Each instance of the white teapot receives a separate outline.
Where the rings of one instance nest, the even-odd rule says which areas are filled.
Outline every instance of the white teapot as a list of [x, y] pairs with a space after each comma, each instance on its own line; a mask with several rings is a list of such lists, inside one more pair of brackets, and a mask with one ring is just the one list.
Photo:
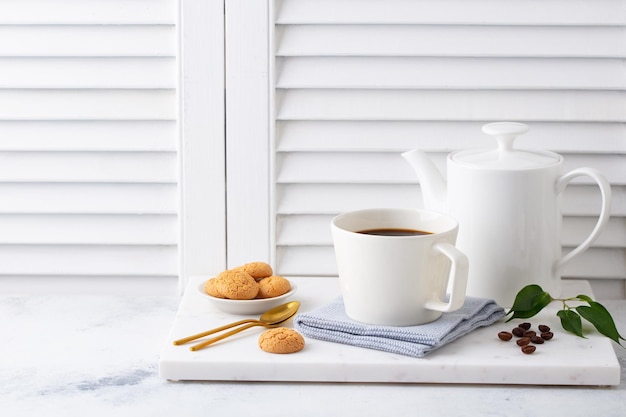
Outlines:
[[[563, 156], [553, 152], [520, 150], [513, 147], [517, 135], [527, 132], [528, 126], [521, 123], [500, 122], [484, 125], [482, 131], [497, 138], [498, 146], [490, 149], [456, 151], [447, 157], [447, 186], [442, 175], [422, 151], [414, 150], [403, 153], [403, 157], [408, 160], [419, 176], [426, 208], [446, 212], [459, 220], [459, 232], [456, 246], [469, 257], [468, 296], [492, 298], [503, 307], [511, 307], [518, 290], [529, 284], [537, 284], [554, 296], [561, 294], [561, 272], [565, 264], [589, 248], [605, 227], [609, 217], [611, 194], [610, 185], [603, 175], [593, 168], [580, 168], [563, 175]], [[572, 179], [579, 176], [590, 176], [598, 185], [601, 191], [602, 204], [599, 218], [592, 232], [581, 244], [566, 255], [561, 255], [561, 193]]]

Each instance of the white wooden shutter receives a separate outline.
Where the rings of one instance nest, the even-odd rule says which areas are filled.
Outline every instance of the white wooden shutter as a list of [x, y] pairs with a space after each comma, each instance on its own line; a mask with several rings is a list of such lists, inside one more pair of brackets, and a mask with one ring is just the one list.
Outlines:
[[14, 289], [29, 291], [52, 291], [66, 283], [80, 291], [91, 289], [101, 291], [127, 283], [127, 291], [158, 292], [155, 288], [176, 289], [178, 273], [178, 164], [177, 37], [178, 0], [5, 0], [0, 3], [0, 282]]
[[[399, 154], [414, 147], [428, 150], [443, 170], [446, 153], [456, 149], [493, 145], [479, 127], [490, 121], [521, 121], [529, 124], [532, 132], [519, 139], [519, 147], [550, 149], [565, 155], [566, 170], [581, 166], [598, 167], [610, 180], [614, 195], [610, 225], [594, 247], [570, 264], [565, 273], [567, 277], [591, 279], [598, 297], [624, 297], [626, 273], [626, 74], [626, 18], [622, 0], [572, 2], [567, 0], [536, 1], [456, 0], [286, 0], [269, 2], [269, 44], [267, 48], [269, 119], [267, 143], [269, 151], [267, 164], [255, 156], [268, 171], [269, 185], [266, 199], [249, 188], [233, 188], [229, 191], [268, 205], [268, 256], [282, 275], [336, 275], [329, 224], [331, 218], [342, 211], [377, 206], [420, 207], [422, 202], [417, 178]], [[599, 192], [588, 182], [577, 182], [564, 194], [564, 251], [580, 243], [593, 226], [599, 207]], [[237, 228], [240, 217], [230, 219], [229, 236], [229, 258], [239, 262], [256, 252], [239, 248], [254, 245], [263, 248], [263, 238], [244, 233], [255, 228]], [[257, 134], [252, 146], [264, 146], [265, 137]], [[262, 107], [263, 94], [257, 94], [255, 103]], [[255, 123], [258, 132], [263, 130], [263, 123]]]

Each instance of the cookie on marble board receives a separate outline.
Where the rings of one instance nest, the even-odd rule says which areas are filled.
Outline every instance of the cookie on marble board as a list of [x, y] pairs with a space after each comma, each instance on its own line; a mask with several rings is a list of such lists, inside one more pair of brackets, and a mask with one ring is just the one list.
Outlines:
[[303, 336], [298, 332], [296, 330], [284, 327], [280, 327], [267, 330], [260, 335], [258, 342], [259, 347], [264, 351], [269, 353], [284, 354], [294, 353], [303, 349], [305, 344]]

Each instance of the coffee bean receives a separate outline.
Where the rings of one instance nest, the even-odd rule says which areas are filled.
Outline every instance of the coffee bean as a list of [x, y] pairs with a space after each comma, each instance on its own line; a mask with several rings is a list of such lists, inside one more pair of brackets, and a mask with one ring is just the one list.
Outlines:
[[508, 341], [512, 339], [513, 335], [519, 338], [515, 343], [520, 346], [523, 353], [527, 354], [531, 354], [535, 352], [537, 347], [535, 345], [543, 344], [544, 342], [553, 338], [554, 334], [550, 331], [550, 327], [544, 324], [539, 325], [538, 328], [540, 332], [539, 336], [537, 332], [530, 330], [532, 324], [528, 322], [521, 323], [510, 332], [504, 331], [500, 331], [498, 334], [499, 339], [503, 341]]
[[524, 334], [524, 333], [526, 330], [520, 327], [515, 327], [517, 328], [512, 329], [513, 336], [514, 335], [518, 337], [522, 337]]
[[524, 332], [523, 337], [532, 337], [536, 335], [536, 332], [534, 331], [528, 330]]
[[513, 335], [511, 333], [504, 331], [502, 331], [498, 333], [498, 337], [503, 341], [508, 341], [512, 339]]

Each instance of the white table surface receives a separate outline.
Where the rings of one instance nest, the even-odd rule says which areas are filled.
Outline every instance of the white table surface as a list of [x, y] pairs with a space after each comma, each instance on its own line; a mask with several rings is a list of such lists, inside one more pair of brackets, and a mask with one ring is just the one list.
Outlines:
[[[197, 416], [201, 415], [258, 416], [298, 415], [303, 416], [346, 416], [417, 415], [425, 416], [482, 415], [532, 416], [581, 415], [623, 416], [626, 402], [626, 349], [613, 345], [621, 367], [621, 385], [611, 387], [585, 387], [437, 384], [220, 382], [170, 382], [158, 376], [159, 353], [167, 338], [179, 304], [178, 296], [146, 297], [60, 295], [44, 296], [1, 295], [0, 301], [0, 408], [4, 416]], [[615, 318], [620, 333], [626, 334], [626, 301], [602, 301]]]

